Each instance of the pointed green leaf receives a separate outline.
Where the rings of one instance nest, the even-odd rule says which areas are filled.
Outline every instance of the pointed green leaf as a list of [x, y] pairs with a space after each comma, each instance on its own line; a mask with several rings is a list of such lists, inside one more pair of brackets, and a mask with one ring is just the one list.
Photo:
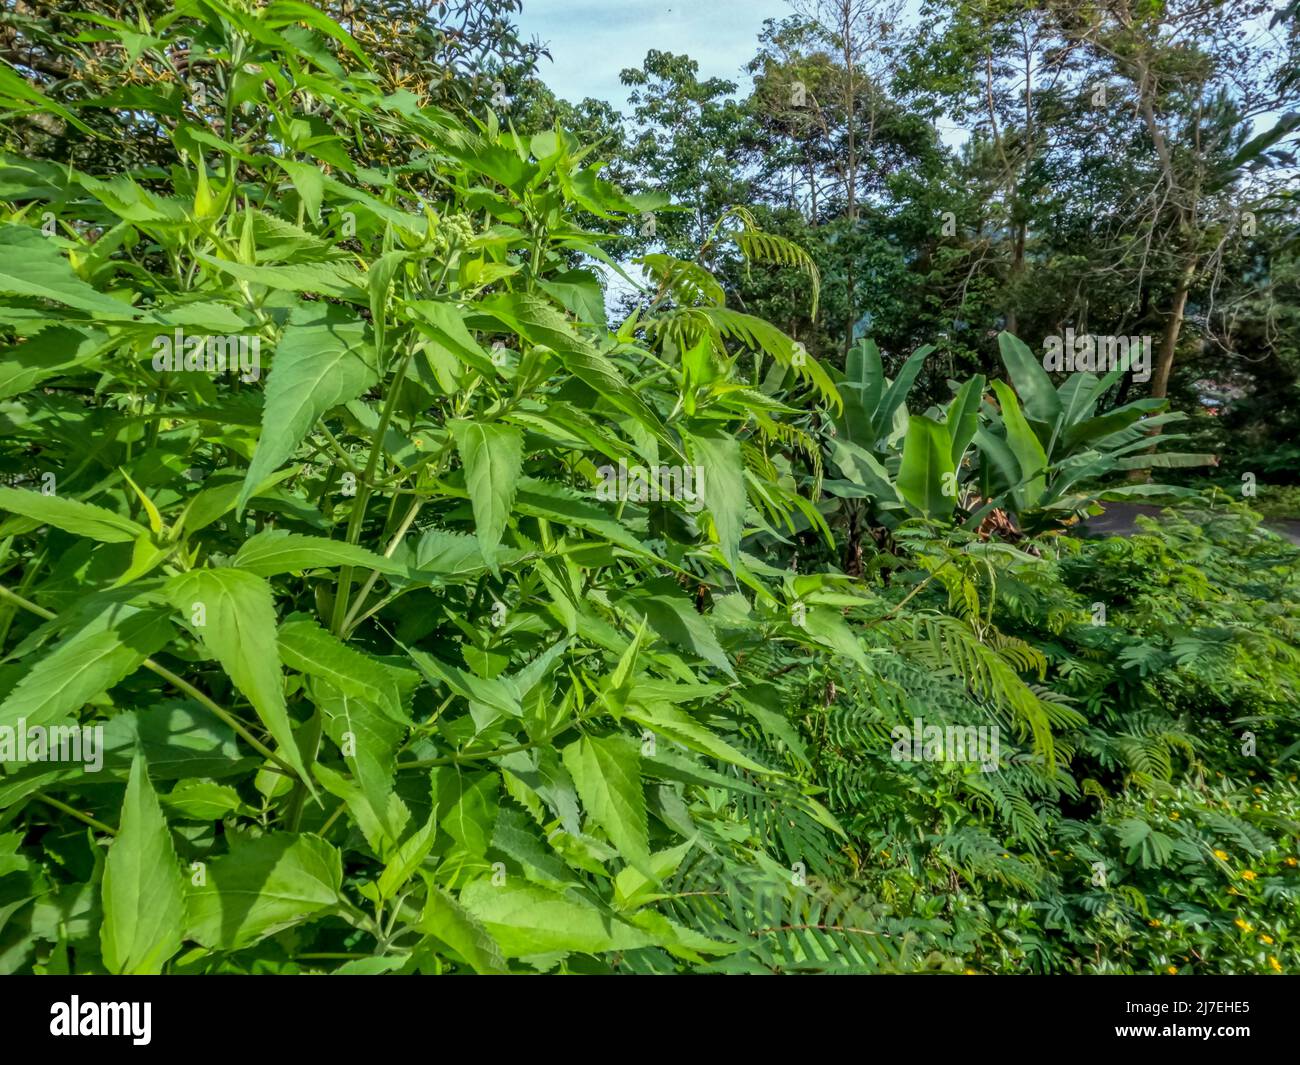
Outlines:
[[1020, 466], [1020, 478], [1017, 490], [1022, 495], [1022, 508], [1035, 506], [1045, 492], [1048, 461], [1042, 445], [1026, 420], [1015, 395], [1009, 385], [996, 380], [992, 385], [998, 397], [1006, 434], [1006, 442]]
[[453, 950], [479, 974], [502, 972], [506, 969], [500, 948], [478, 919], [452, 897], [436, 885], [430, 884], [424, 910], [419, 925], [420, 929]]
[[250, 703], [279, 746], [281, 756], [311, 785], [296, 745], [284, 697], [281, 665], [277, 647], [275, 606], [271, 589], [264, 579], [236, 568], [194, 570], [174, 577], [164, 587], [169, 599]]
[[629, 863], [645, 872], [649, 870], [648, 830], [645, 801], [640, 775], [640, 755], [635, 742], [628, 736], [613, 735], [602, 737], [586, 736], [565, 748], [562, 754], [564, 765], [572, 777], [587, 812]]
[[116, 320], [132, 320], [137, 312], [132, 306], [99, 292], [78, 277], [54, 241], [46, 237], [37, 229], [13, 223], [0, 225], [0, 293], [45, 298], [101, 318]]
[[884, 391], [884, 377], [883, 364], [877, 345], [871, 339], [863, 339], [851, 348], [847, 360], [844, 382], [841, 387], [844, 405], [843, 415], [836, 421], [841, 431], [838, 438], [870, 450], [876, 443], [874, 417]]
[[587, 530], [635, 554], [653, 557], [622, 521], [616, 521], [610, 512], [564, 485], [534, 478], [523, 478], [515, 502], [515, 509], [525, 515], [543, 518], [561, 525]]
[[[213, 267], [242, 281], [285, 292], [310, 293], [364, 302], [366, 289], [366, 276], [354, 267], [343, 263], [315, 262], [269, 265], [252, 265], [219, 258], [202, 252], [196, 252], [195, 257]], [[338, 309], [336, 305], [320, 304], [315, 308], [328, 307]]]
[[413, 301], [405, 304], [407, 312], [413, 316], [417, 330], [433, 345], [436, 351], [476, 370], [488, 380], [495, 380], [499, 375], [497, 368], [466, 326], [463, 309], [455, 304], [433, 301]]
[[1060, 398], [1047, 371], [1024, 343], [1009, 333], [1003, 332], [997, 336], [1002, 359], [1017, 393], [1023, 402], [1023, 411], [1026, 417], [1045, 426], [1051, 431], [1062, 411]]
[[1101, 415], [1067, 425], [1062, 442], [1066, 448], [1072, 450], [1083, 444], [1097, 442], [1141, 422], [1167, 406], [1168, 400], [1149, 398], [1130, 403]]
[[340, 540], [298, 534], [276, 529], [259, 532], [244, 543], [232, 561], [233, 566], [264, 577], [313, 569], [346, 566], [369, 569], [392, 575], [406, 575], [407, 567], [359, 546]]
[[477, 537], [485, 560], [494, 561], [496, 548], [506, 527], [517, 490], [522, 464], [523, 437], [520, 431], [512, 426], [463, 420], [452, 420], [448, 424], [464, 467], [466, 484], [474, 514]]
[[278, 645], [282, 661], [287, 667], [328, 682], [339, 691], [374, 704], [396, 723], [403, 724], [409, 721], [401, 690], [394, 672], [386, 665], [344, 643], [307, 615], [297, 614], [287, 619], [279, 626]]
[[276, 157], [275, 162], [287, 173], [300, 197], [305, 208], [312, 220], [319, 224], [321, 204], [324, 193], [324, 182], [322, 173], [318, 165], [291, 161]]
[[275, 833], [252, 839], [234, 838], [229, 855], [207, 862], [205, 883], [191, 888], [186, 900], [187, 937], [211, 949], [232, 950], [241, 948], [341, 904], [342, 863], [339, 851], [321, 838], [309, 834]]
[[561, 895], [538, 886], [517, 881], [496, 887], [489, 880], [478, 880], [466, 886], [460, 894], [460, 904], [483, 925], [506, 957], [520, 957], [553, 952], [576, 952], [594, 954], [615, 950], [627, 950], [654, 945], [655, 937], [605, 913], [573, 896]]
[[662, 432], [660, 420], [624, 378], [614, 363], [577, 332], [561, 312], [544, 299], [522, 293], [503, 293], [481, 301], [475, 309], [491, 315], [534, 345], [545, 346], [553, 351], [567, 370], [617, 407], [636, 418], [653, 431]]
[[644, 616], [656, 633], [677, 646], [694, 653], [734, 679], [736, 675], [730, 660], [720, 644], [707, 618], [696, 610], [693, 600], [683, 595], [674, 581], [661, 581], [628, 596], [625, 603], [633, 610]]
[[392, 899], [417, 871], [430, 852], [436, 839], [438, 822], [436, 806], [423, 827], [409, 836], [397, 846], [376, 883], [380, 899]]
[[261, 433], [237, 501], [240, 512], [259, 485], [290, 457], [321, 416], [333, 408], [356, 398], [377, 382], [373, 354], [365, 340], [365, 321], [335, 305], [320, 303], [301, 306], [294, 311], [275, 350], [273, 367], [267, 379]]
[[688, 748], [757, 773], [768, 773], [772, 771], [750, 758], [708, 728], [701, 724], [688, 712], [670, 704], [660, 701], [633, 702], [639, 698], [635, 687], [629, 697], [628, 717], [648, 729]]
[[945, 418], [951, 441], [951, 456], [954, 468], [958, 467], [980, 424], [980, 409], [982, 404], [985, 381], [984, 375], [977, 375], [963, 384], [948, 406]]
[[118, 341], [99, 331], [71, 327], [55, 326], [44, 329], [21, 343], [7, 348], [0, 355], [0, 400], [19, 395], [45, 380], [80, 368], [93, 361]]
[[702, 494], [707, 512], [712, 519], [718, 542], [724, 557], [733, 568], [739, 564], [739, 547], [743, 532], [748, 499], [745, 487], [745, 468], [739, 440], [734, 435], [718, 432], [692, 434], [689, 438], [690, 452], [703, 471]]
[[934, 350], [933, 346], [927, 345], [916, 350], [904, 363], [897, 376], [887, 389], [874, 415], [874, 432], [877, 440], [887, 435], [897, 413], [903, 408], [908, 394], [926, 359]]
[[120, 819], [119, 830], [107, 853], [102, 886], [103, 922], [99, 931], [105, 967], [115, 974], [157, 974], [181, 946], [184, 915], [184, 880], [165, 818], [148, 777], [144, 757], [137, 753], [132, 763]]
[[0, 706], [0, 725], [12, 727], [22, 718], [28, 727], [43, 726], [67, 717], [138, 669], [145, 659], [162, 648], [176, 633], [165, 610], [135, 607], [127, 604], [111, 604], [90, 619], [84, 626], [68, 635], [29, 669]]
[[46, 495], [40, 492], [9, 487], [0, 487], [0, 509], [28, 518], [37, 523], [51, 525], [76, 535], [107, 543], [134, 541], [141, 537], [148, 538], [150, 532], [138, 523], [105, 508], [56, 495]]

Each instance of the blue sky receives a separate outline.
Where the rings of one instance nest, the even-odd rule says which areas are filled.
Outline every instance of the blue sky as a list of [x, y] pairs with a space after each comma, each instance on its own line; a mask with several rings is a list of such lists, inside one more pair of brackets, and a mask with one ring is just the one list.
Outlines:
[[559, 97], [576, 101], [588, 96], [606, 100], [620, 108], [626, 107], [627, 90], [618, 80], [623, 68], [639, 66], [649, 48], [686, 53], [699, 62], [701, 77], [718, 76], [746, 85], [742, 67], [753, 56], [764, 19], [782, 17], [792, 12], [785, 0], [524, 0], [522, 13], [516, 20], [524, 38], [536, 37], [549, 44], [554, 63], [541, 62], [541, 78]]
[[[618, 81], [621, 69], [639, 66], [650, 47], [689, 55], [699, 63], [701, 78], [720, 77], [737, 82], [743, 93], [749, 84], [742, 67], [754, 54], [763, 21], [792, 14], [788, 0], [523, 0], [523, 10], [515, 19], [525, 40], [536, 37], [549, 45], [553, 61], [541, 60], [540, 77], [559, 97], [576, 102], [588, 96], [607, 101], [622, 110], [627, 108], [627, 88]], [[939, 127], [950, 146], [961, 143], [967, 134], [943, 120]], [[918, 0], [906, 0], [903, 21], [915, 20]], [[1272, 124], [1275, 114], [1256, 119], [1256, 133]], [[1257, 29], [1267, 33], [1268, 12], [1258, 20]]]

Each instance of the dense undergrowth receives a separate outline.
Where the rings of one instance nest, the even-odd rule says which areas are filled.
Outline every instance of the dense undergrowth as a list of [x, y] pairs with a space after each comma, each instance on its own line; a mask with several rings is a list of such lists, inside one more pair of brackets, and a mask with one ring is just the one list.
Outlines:
[[[10, 972], [877, 971], [1296, 971], [1297, 699], [1300, 689], [1300, 554], [1221, 497], [1124, 481], [1124, 473], [1202, 462], [1146, 435], [1180, 420], [1159, 400], [1113, 405], [1117, 374], [1052, 380], [1014, 337], [1001, 338], [1007, 380], [956, 382], [944, 407], [908, 409], [922, 349], [890, 379], [873, 344], [855, 346], [842, 370], [821, 366], [780, 329], [737, 308], [699, 261], [647, 256], [651, 289], [632, 318], [610, 326], [597, 272], [609, 230], [670, 206], [607, 185], [591, 150], [560, 130], [518, 132], [492, 115], [472, 123], [377, 88], [348, 33], [300, 4], [241, 5], [192, 0], [147, 28], [104, 27], [165, 67], [180, 40], [229, 76], [225, 99], [191, 100], [180, 81], [119, 87], [163, 164], [100, 173], [13, 153], [0, 158], [0, 405], [8, 486], [0, 489], [0, 724], [15, 735], [56, 728], [102, 738], [101, 764], [9, 751], [0, 780], [0, 968]], [[805, 253], [735, 208], [708, 236], [735, 258], [799, 272], [814, 303], [818, 272]], [[1130, 540], [1081, 540], [1075, 524], [1100, 497], [1182, 499], [1170, 516]], [[916, 722], [997, 737], [986, 758], [900, 757], [896, 729]], [[73, 125], [105, 99], [55, 104], [0, 67], [4, 110]], [[662, 494], [637, 487], [636, 469], [674, 471]], [[242, 350], [239, 372], [212, 359]]]
[[[949, 705], [956, 720], [969, 720], [973, 707], [959, 677], [943, 679], [900, 656], [900, 707], [890, 714], [866, 691], [827, 707], [820, 676], [802, 692], [804, 734], [820, 753], [814, 778], [825, 782], [830, 808], [845, 820], [857, 873], [892, 910], [899, 929], [925, 927], [927, 940], [979, 972], [1294, 972], [1298, 801], [1296, 774], [1297, 600], [1300, 551], [1258, 528], [1256, 514], [1208, 494], [1130, 539], [1041, 541], [1042, 556], [1009, 560], [980, 581], [989, 630], [1020, 638], [1043, 654], [1049, 690], [1080, 715], [1054, 734], [1058, 761], [1052, 772], [1023, 752], [1004, 759], [1002, 772], [990, 775], [944, 764], [891, 761], [888, 727]], [[971, 617], [945, 594], [927, 592], [910, 601], [916, 610]]]

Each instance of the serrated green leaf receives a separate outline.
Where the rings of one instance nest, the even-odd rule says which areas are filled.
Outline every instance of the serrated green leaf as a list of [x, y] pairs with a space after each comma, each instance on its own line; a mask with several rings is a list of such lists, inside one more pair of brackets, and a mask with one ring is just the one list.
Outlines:
[[0, 354], [0, 401], [28, 391], [45, 380], [86, 366], [116, 342], [105, 333], [95, 330], [55, 326], [43, 330], [19, 344], [8, 347]]
[[341, 904], [342, 864], [340, 852], [321, 838], [310, 834], [274, 833], [257, 838], [233, 841], [230, 853], [206, 864], [205, 884], [191, 887], [186, 898], [186, 937], [212, 949], [233, 950], [250, 945], [274, 933]]
[[405, 724], [409, 719], [398, 682], [392, 670], [364, 653], [351, 648], [306, 615], [294, 615], [280, 624], [278, 642], [282, 661], [287, 667], [328, 682], [338, 691], [369, 702], [380, 708], [394, 722]]
[[629, 950], [654, 945], [655, 937], [570, 896], [557, 894], [535, 885], [510, 882], [496, 887], [485, 879], [468, 884], [460, 894], [460, 904], [483, 925], [506, 957], [519, 957], [552, 952], [576, 952], [594, 954], [615, 950]]
[[266, 530], [245, 541], [231, 562], [232, 566], [265, 577], [314, 569], [348, 566], [376, 570], [381, 573], [400, 575], [407, 574], [407, 567], [357, 545], [324, 537], [309, 536], [281, 530]]
[[13, 223], [0, 224], [0, 293], [48, 299], [103, 319], [128, 321], [137, 316], [135, 308], [98, 291], [78, 277], [54, 241], [46, 237], [37, 229]]
[[184, 915], [184, 881], [165, 818], [148, 777], [144, 758], [138, 754], [133, 761], [121, 812], [118, 835], [113, 840], [106, 859], [102, 887], [104, 919], [100, 932], [104, 964], [111, 972], [119, 974], [157, 974], [181, 946]]
[[107, 543], [131, 542], [143, 537], [148, 538], [149, 530], [128, 518], [101, 507], [56, 495], [8, 487], [0, 487], [0, 509], [28, 518], [35, 522], [51, 525], [76, 535]]
[[645, 799], [640, 776], [640, 755], [635, 742], [628, 736], [613, 735], [604, 737], [586, 736], [565, 748], [562, 754], [564, 764], [573, 780], [587, 812], [604, 831], [618, 851], [630, 864], [651, 876]]
[[505, 971], [505, 964], [499, 946], [477, 918], [450, 895], [437, 886], [430, 884], [424, 910], [419, 925], [420, 929], [453, 950], [478, 973], [485, 974]]
[[366, 327], [364, 320], [332, 304], [302, 305], [294, 311], [275, 350], [273, 367], [267, 379], [261, 434], [246, 474], [237, 505], [240, 512], [257, 487], [290, 456], [324, 413], [357, 397], [377, 382], [373, 355], [365, 341]]
[[13, 727], [22, 719], [29, 728], [61, 720], [136, 671], [147, 658], [163, 647], [176, 633], [165, 610], [142, 608], [126, 604], [113, 604], [68, 635], [46, 655], [34, 664], [0, 706], [0, 725]]
[[689, 437], [691, 455], [703, 471], [702, 493], [706, 512], [711, 518], [723, 556], [733, 568], [739, 564], [739, 546], [743, 531], [747, 504], [744, 463], [739, 441], [734, 435], [717, 432], [702, 433], [696, 432]]
[[294, 738], [283, 690], [283, 680], [276, 638], [277, 629], [274, 599], [270, 586], [262, 578], [235, 568], [193, 570], [170, 579], [164, 589], [169, 599], [252, 706], [280, 748], [281, 757], [311, 786]]
[[447, 423], [464, 467], [466, 484], [474, 514], [476, 532], [484, 559], [492, 562], [510, 515], [521, 473], [523, 440], [519, 429], [504, 424], [477, 422], [457, 419]]

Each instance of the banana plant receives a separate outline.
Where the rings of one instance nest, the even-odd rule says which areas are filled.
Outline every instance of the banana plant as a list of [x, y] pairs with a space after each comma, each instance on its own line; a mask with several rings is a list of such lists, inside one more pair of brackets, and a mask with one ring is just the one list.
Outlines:
[[1214, 456], [1156, 450], [1187, 436], [1165, 433], [1153, 438], [1150, 431], [1186, 420], [1186, 414], [1165, 411], [1167, 400], [1143, 399], [1098, 414], [1099, 403], [1123, 370], [1102, 375], [1074, 372], [1058, 388], [1022, 341], [1004, 332], [998, 340], [1009, 381], [993, 381], [989, 395], [982, 374], [956, 386], [951, 401], [920, 414], [908, 411], [907, 397], [931, 348], [919, 348], [904, 364], [895, 380], [886, 379], [879, 349], [868, 340], [853, 348], [838, 387], [845, 404], [827, 444], [829, 464], [836, 475], [824, 482], [831, 499], [823, 508], [827, 514], [842, 509], [851, 532], [867, 523], [892, 528], [907, 517], [974, 525], [996, 507], [1012, 511], [1025, 529], [1038, 529], [1068, 524], [1100, 499], [1157, 499], [1189, 494], [1178, 486], [1142, 483], [1098, 486], [1105, 478], [1116, 473], [1211, 464]]
[[1169, 485], [1141, 483], [1097, 487], [1097, 481], [1118, 473], [1214, 464], [1214, 455], [1164, 451], [1157, 448], [1187, 438], [1187, 434], [1150, 435], [1152, 430], [1185, 421], [1185, 413], [1166, 411], [1167, 399], [1140, 399], [1098, 414], [1100, 400], [1125, 371], [1119, 367], [1103, 375], [1075, 371], [1058, 387], [1023, 342], [1006, 332], [999, 335], [999, 348], [1011, 382], [992, 382], [994, 397], [985, 407], [985, 422], [973, 436], [980, 453], [980, 493], [986, 499], [1005, 498], [1025, 528], [1034, 529], [1069, 523], [1099, 499], [1159, 499], [1191, 494], [1191, 490]]
[[827, 493], [841, 500], [853, 528], [867, 521], [891, 528], [909, 517], [951, 521], [964, 485], [975, 473], [973, 442], [978, 427], [985, 379], [979, 374], [956, 387], [954, 396], [943, 408], [933, 407], [922, 414], [909, 412], [907, 398], [926, 359], [934, 349], [927, 345], [916, 350], [904, 363], [893, 381], [885, 376], [879, 348], [872, 340], [863, 340], [851, 350], [838, 387], [844, 402], [843, 412], [833, 421], [833, 433], [828, 440], [829, 463], [839, 476], [825, 481]]

